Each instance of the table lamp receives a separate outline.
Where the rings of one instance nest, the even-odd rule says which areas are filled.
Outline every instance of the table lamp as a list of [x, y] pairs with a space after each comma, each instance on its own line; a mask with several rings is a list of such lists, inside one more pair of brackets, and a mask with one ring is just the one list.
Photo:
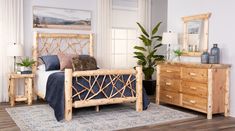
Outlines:
[[178, 37], [177, 33], [165, 32], [164, 31], [162, 38], [162, 44], [167, 44], [167, 60], [170, 60], [171, 45], [173, 45], [174, 43], [174, 45], [178, 44]]
[[22, 56], [23, 54], [23, 48], [21, 44], [17, 44], [15, 43], [10, 45], [9, 45], [7, 49], [7, 56], [15, 57], [14, 58], [14, 72], [16, 72], [15, 68], [16, 66], [16, 57], [18, 56]]

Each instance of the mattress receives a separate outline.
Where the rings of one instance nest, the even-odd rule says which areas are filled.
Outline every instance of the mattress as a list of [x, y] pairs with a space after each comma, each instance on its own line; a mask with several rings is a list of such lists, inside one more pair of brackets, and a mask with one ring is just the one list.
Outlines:
[[37, 70], [36, 73], [36, 78], [35, 82], [36, 82], [35, 86], [35, 90], [38, 95], [39, 93], [41, 98], [42, 96], [44, 100], [46, 93], [46, 88], [48, 77], [52, 74], [56, 72], [62, 72], [59, 70], [47, 71], [41, 70]]

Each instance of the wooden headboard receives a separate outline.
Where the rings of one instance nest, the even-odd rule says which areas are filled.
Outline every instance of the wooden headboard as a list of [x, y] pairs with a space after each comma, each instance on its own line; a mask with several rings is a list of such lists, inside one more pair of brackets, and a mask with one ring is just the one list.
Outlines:
[[34, 32], [33, 49], [33, 59], [36, 61], [33, 67], [32, 68], [33, 72], [35, 72], [37, 68], [38, 62], [39, 57], [45, 55], [55, 55], [59, 53], [60, 52], [74, 54], [86, 54], [92, 56], [93, 56], [93, 34], [78, 34], [52, 33], [46, 33]]

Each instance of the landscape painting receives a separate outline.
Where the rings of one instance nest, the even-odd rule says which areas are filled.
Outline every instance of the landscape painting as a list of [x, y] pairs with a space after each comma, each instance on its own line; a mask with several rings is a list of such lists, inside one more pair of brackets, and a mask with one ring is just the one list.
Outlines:
[[71, 9], [53, 8], [48, 7], [34, 6], [33, 9], [33, 28], [45, 28], [60, 29], [64, 29], [83, 30], [91, 30], [91, 12], [89, 11], [79, 10]]

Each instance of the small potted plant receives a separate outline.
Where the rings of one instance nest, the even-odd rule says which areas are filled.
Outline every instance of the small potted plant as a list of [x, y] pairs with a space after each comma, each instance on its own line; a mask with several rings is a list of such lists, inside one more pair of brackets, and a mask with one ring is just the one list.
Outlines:
[[155, 93], [156, 85], [156, 80], [153, 80], [152, 77], [153, 74], [158, 61], [162, 61], [164, 60], [164, 56], [163, 55], [159, 55], [157, 54], [158, 48], [162, 46], [161, 42], [162, 38], [162, 36], [157, 35], [158, 29], [161, 23], [160, 21], [152, 30], [151, 32], [147, 32], [143, 27], [141, 24], [137, 23], [139, 27], [142, 32], [142, 34], [140, 34], [139, 39], [141, 40], [142, 44], [142, 46], [136, 46], [133, 48], [137, 51], [133, 53], [136, 55], [134, 57], [138, 59], [138, 63], [137, 64], [142, 66], [143, 67], [143, 71], [145, 78], [143, 81], [143, 87], [145, 88], [146, 92], [148, 95], [152, 95]]
[[183, 51], [179, 49], [173, 51], [175, 56], [177, 57], [177, 61], [180, 62], [181, 60], [181, 56], [183, 53]]
[[25, 58], [21, 59], [21, 62], [16, 64], [21, 67], [20, 68], [21, 73], [26, 72], [24, 73], [28, 72], [26, 73], [32, 73], [32, 65], [36, 62], [34, 60], [27, 57], [28, 58]]

